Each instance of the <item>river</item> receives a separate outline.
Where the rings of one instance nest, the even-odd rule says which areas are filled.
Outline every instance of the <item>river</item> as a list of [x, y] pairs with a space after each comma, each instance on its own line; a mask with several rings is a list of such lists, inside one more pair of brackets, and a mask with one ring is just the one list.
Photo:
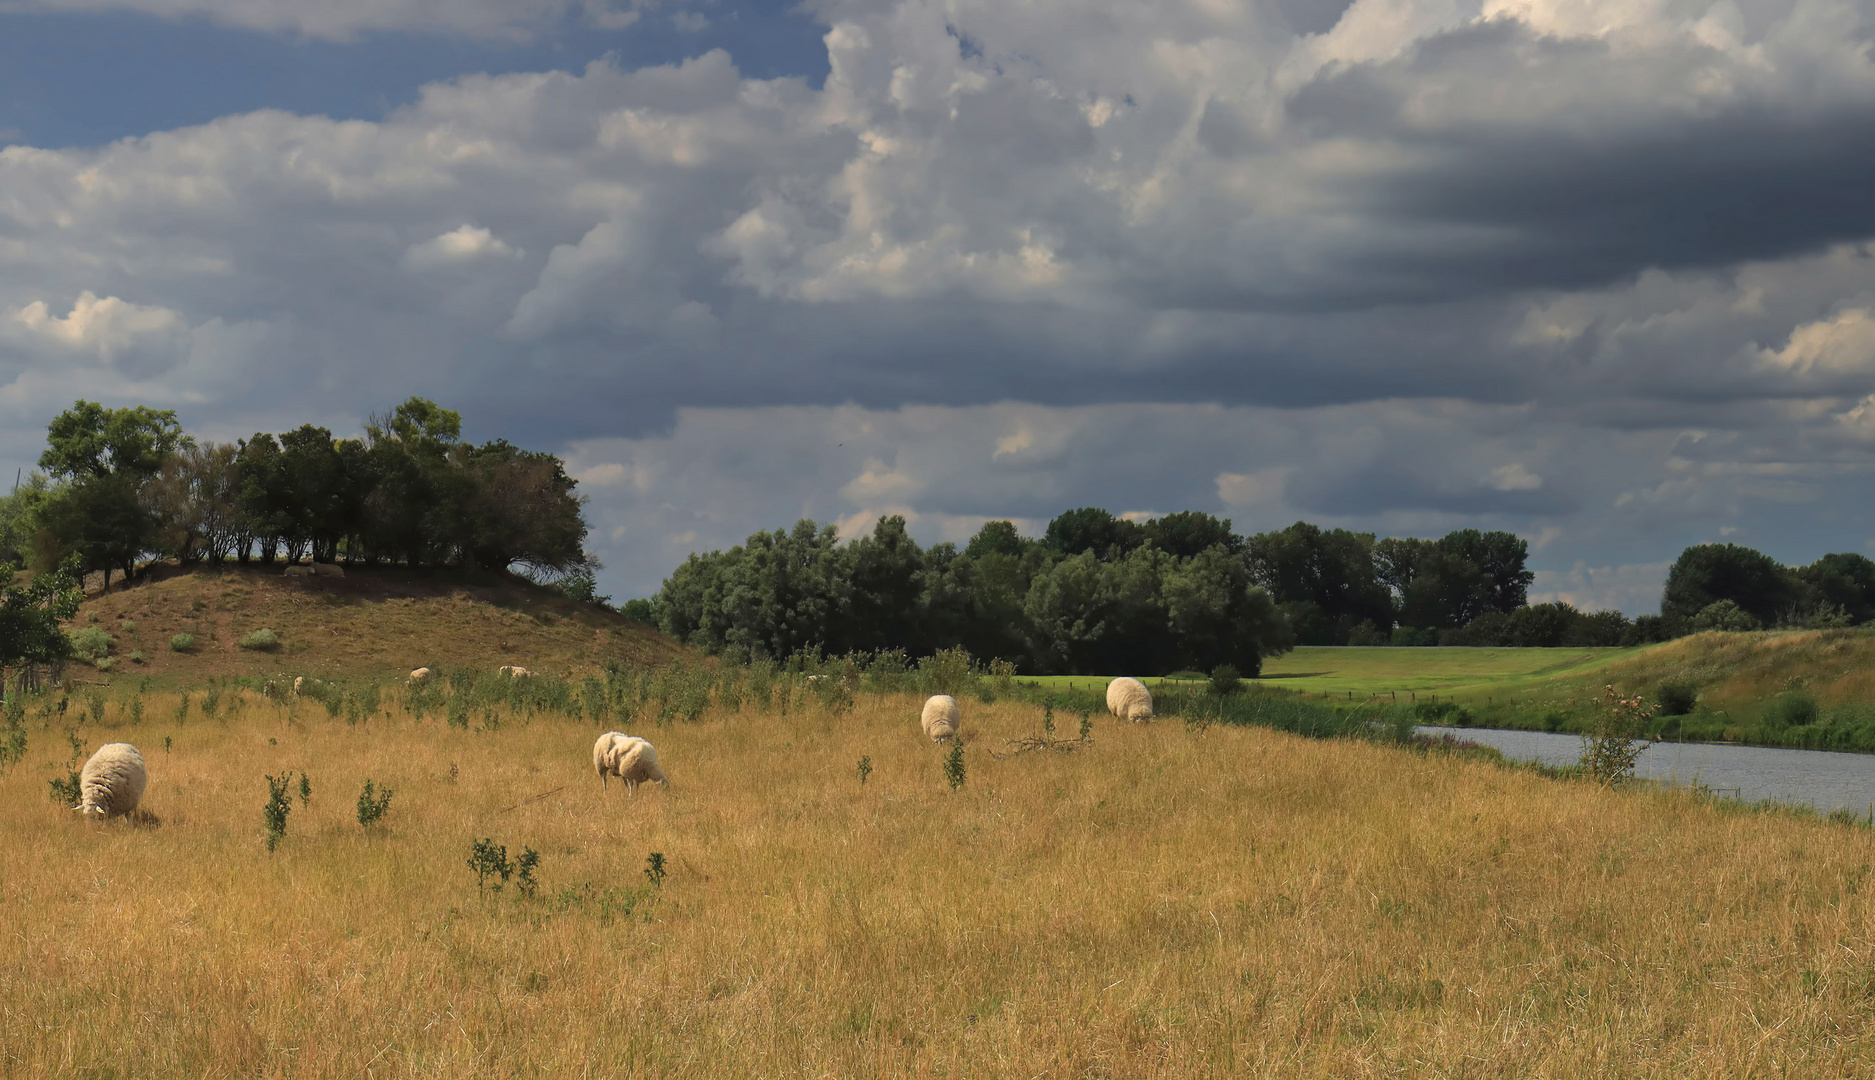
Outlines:
[[[1875, 755], [1701, 743], [1655, 743], [1643, 751], [1635, 764], [1637, 777], [1677, 784], [1703, 783], [1716, 794], [1735, 796], [1746, 801], [1775, 800], [1782, 803], [1811, 806], [1822, 813], [1844, 808], [1863, 815], [1875, 808]], [[1552, 765], [1572, 765], [1581, 758], [1583, 743], [1579, 735], [1495, 729], [1420, 727], [1421, 734], [1468, 740], [1496, 748], [1510, 758]]]

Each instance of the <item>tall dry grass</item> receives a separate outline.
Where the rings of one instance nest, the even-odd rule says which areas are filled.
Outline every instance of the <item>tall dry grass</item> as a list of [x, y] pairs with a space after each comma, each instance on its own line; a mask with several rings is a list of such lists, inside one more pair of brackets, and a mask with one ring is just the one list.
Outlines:
[[[1259, 730], [1098, 723], [1085, 750], [993, 759], [1005, 740], [1038, 732], [1040, 711], [1024, 705], [966, 706], [968, 782], [952, 792], [941, 775], [942, 750], [919, 737], [916, 699], [863, 696], [851, 714], [723, 715], [647, 730], [674, 782], [669, 790], [602, 791], [588, 764], [595, 728], [551, 719], [468, 732], [394, 712], [357, 727], [248, 697], [232, 719], [175, 722], [159, 698], [139, 727], [83, 726], [89, 745], [127, 736], [146, 752], [155, 825], [89, 824], [49, 803], [46, 786], [68, 753], [62, 728], [33, 732], [28, 758], [1, 777], [0, 1075], [23, 1077], [1438, 1076], [1850, 1076], [1874, 1071], [1875, 951], [1867, 893], [1872, 834], [1794, 817], [1726, 813], [1686, 796], [1615, 792], [1363, 743], [1307, 741]], [[478, 837], [542, 853], [540, 896], [479, 892], [465, 860]], [[304, 770], [314, 791], [272, 856], [262, 840], [263, 774]], [[386, 828], [367, 836], [353, 810], [366, 778], [396, 789]], [[670, 866], [661, 890], [641, 873], [651, 851]], [[863, 789], [854, 772], [863, 754], [874, 767]]]

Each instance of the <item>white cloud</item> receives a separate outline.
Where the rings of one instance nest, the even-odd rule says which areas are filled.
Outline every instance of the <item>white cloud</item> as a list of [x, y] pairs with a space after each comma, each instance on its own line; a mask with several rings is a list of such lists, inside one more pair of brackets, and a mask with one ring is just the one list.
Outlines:
[[490, 258], [512, 258], [520, 254], [485, 228], [465, 224], [455, 229], [409, 247], [404, 254], [403, 262], [406, 267], [419, 271], [462, 265]]
[[1530, 472], [1523, 464], [1515, 462], [1492, 469], [1487, 475], [1486, 484], [1497, 491], [1534, 491], [1543, 487], [1543, 478]]

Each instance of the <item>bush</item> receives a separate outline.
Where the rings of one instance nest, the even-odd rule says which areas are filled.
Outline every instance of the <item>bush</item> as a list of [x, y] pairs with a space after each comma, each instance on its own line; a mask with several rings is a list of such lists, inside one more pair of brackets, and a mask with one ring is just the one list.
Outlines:
[[1209, 689], [1211, 693], [1220, 697], [1233, 695], [1242, 692], [1243, 686], [1238, 669], [1231, 664], [1222, 664], [1215, 668], [1209, 676]]
[[1372, 621], [1364, 620], [1353, 627], [1349, 632], [1348, 646], [1371, 647], [1388, 645], [1391, 639], [1389, 632], [1378, 628]]
[[173, 652], [184, 653], [191, 652], [196, 646], [196, 637], [190, 633], [179, 633], [170, 638], [170, 646]]
[[1693, 618], [1691, 626], [1695, 632], [1708, 631], [1720, 631], [1741, 632], [1761, 629], [1760, 621], [1732, 600], [1719, 600], [1700, 610]]
[[112, 636], [97, 626], [84, 626], [70, 632], [68, 636], [72, 646], [74, 656], [82, 660], [94, 663], [108, 656], [112, 646]]
[[279, 647], [280, 641], [275, 632], [268, 628], [262, 628], [251, 632], [240, 638], [238, 642], [240, 648], [244, 649], [262, 651], [272, 651]]
[[1814, 723], [1818, 717], [1818, 705], [1810, 695], [1798, 692], [1786, 694], [1776, 699], [1767, 711], [1766, 717], [1774, 727], [1780, 728], [1805, 726]]
[[104, 657], [95, 661], [94, 664], [97, 670], [103, 672], [113, 670], [115, 662], [112, 657]]
[[1661, 684], [1656, 691], [1659, 714], [1663, 716], [1684, 716], [1692, 712], [1697, 700], [1697, 689], [1693, 684], [1680, 682]]
[[626, 618], [638, 622], [653, 625], [657, 624], [657, 612], [653, 601], [649, 599], [638, 598], [626, 601], [619, 610]]
[[389, 786], [381, 789], [375, 788], [373, 780], [367, 779], [357, 803], [357, 820], [362, 827], [369, 828], [380, 821], [386, 813], [394, 792]]

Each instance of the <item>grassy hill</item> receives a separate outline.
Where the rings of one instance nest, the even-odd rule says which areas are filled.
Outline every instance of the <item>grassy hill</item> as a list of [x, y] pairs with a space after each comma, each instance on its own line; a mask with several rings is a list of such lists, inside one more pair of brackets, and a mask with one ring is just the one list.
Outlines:
[[[329, 677], [398, 675], [419, 666], [515, 664], [556, 673], [618, 661], [640, 666], [674, 658], [689, 651], [654, 629], [597, 606], [579, 603], [513, 575], [488, 576], [478, 581], [397, 569], [349, 570], [344, 578], [284, 577], [280, 568], [230, 568], [160, 573], [152, 580], [87, 598], [69, 629], [94, 625], [113, 636], [113, 678], [150, 677], [164, 684], [198, 683], [211, 678], [279, 672]], [[282, 642], [274, 651], [240, 649], [240, 638], [260, 628], [272, 629]], [[192, 633], [196, 644], [189, 653], [172, 650], [172, 637]], [[79, 664], [72, 671], [80, 679], [94, 678]]]

